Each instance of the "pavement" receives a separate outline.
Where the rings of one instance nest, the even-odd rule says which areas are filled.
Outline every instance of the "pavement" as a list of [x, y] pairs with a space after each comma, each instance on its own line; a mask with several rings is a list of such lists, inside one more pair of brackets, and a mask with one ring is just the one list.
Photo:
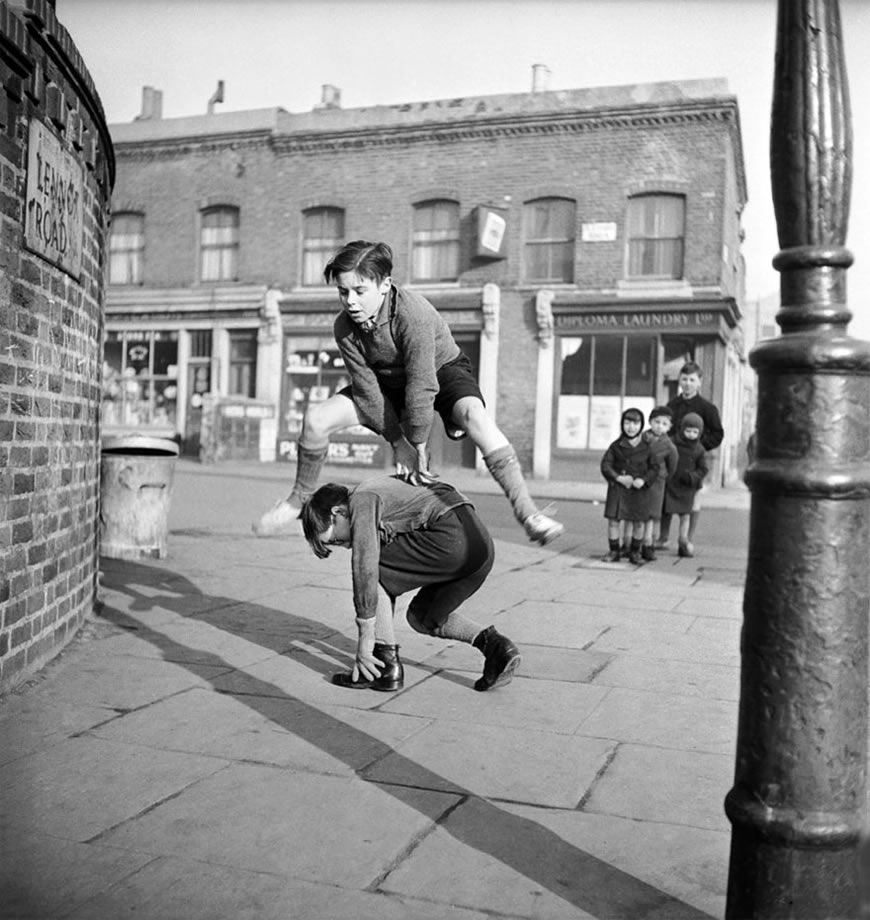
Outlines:
[[[400, 612], [396, 626], [407, 682], [397, 694], [334, 687], [329, 675], [351, 666], [355, 633], [347, 552], [318, 561], [300, 536], [258, 541], [249, 523], [287, 490], [288, 465], [228, 463], [210, 466], [179, 460], [170, 511], [167, 558], [130, 561], [102, 558], [98, 610], [72, 644], [36, 677], [0, 700], [0, 912], [2, 920], [403, 920], [612, 918], [686, 920], [724, 916], [730, 833], [722, 802], [733, 780], [739, 682], [739, 640], [746, 551], [701, 551], [691, 560], [668, 554], [645, 566], [605, 563], [570, 532], [547, 548], [499, 539], [493, 575], [464, 610], [483, 625], [493, 623], [520, 646], [524, 659], [513, 682], [491, 693], [472, 691], [483, 661], [475, 648], [414, 634]], [[604, 497], [600, 484], [530, 482], [540, 499], [595, 501]], [[706, 507], [749, 507], [743, 487], [705, 492]], [[472, 496], [496, 487], [473, 471], [456, 471], [448, 478]], [[337, 469], [323, 479], [352, 480], [354, 471]]]

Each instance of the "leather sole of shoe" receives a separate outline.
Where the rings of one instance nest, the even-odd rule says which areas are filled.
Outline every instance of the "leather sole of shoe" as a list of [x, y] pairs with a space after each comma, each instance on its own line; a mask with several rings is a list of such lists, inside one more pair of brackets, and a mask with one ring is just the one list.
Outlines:
[[345, 688], [359, 690], [364, 690], [368, 689], [381, 692], [394, 692], [403, 688], [403, 681], [395, 680], [386, 683], [365, 679], [358, 681], [353, 681], [351, 672], [341, 672], [332, 675], [332, 683], [338, 686]]
[[473, 688], [479, 692], [486, 692], [507, 685], [512, 679], [514, 674], [521, 662], [521, 654], [518, 653], [508, 661], [503, 669], [491, 684], [486, 684], [483, 677], [479, 678]]

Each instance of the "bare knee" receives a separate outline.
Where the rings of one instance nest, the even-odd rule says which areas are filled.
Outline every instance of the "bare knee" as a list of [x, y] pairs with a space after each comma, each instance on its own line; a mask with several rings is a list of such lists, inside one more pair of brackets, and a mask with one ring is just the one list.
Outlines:
[[325, 402], [309, 405], [304, 414], [302, 429], [302, 441], [307, 444], [325, 444], [333, 433], [354, 424], [359, 420], [353, 403], [342, 396], [334, 396]]

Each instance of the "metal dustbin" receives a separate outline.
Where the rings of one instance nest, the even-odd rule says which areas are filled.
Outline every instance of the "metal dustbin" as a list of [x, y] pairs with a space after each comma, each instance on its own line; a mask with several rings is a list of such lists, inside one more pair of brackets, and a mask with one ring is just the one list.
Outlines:
[[167, 553], [168, 518], [173, 486], [174, 469], [179, 447], [173, 440], [133, 435], [104, 438], [102, 443], [101, 464], [100, 555], [111, 558], [130, 560], [145, 558], [164, 558]]

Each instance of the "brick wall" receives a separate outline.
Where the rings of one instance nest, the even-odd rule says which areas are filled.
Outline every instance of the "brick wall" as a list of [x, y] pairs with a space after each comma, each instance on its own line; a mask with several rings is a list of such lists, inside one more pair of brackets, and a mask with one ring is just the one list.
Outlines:
[[[0, 362], [0, 604], [0, 693], [17, 685], [55, 656], [70, 640], [94, 606], [98, 565], [99, 425], [104, 251], [114, 160], [101, 103], [75, 46], [47, 0], [0, 2]], [[48, 179], [37, 187], [28, 155], [34, 129], [60, 163], [82, 178], [70, 182], [65, 172], [51, 193]], [[45, 213], [56, 210], [45, 222], [44, 245], [34, 243], [32, 216], [41, 200], [36, 188], [45, 196]]]

